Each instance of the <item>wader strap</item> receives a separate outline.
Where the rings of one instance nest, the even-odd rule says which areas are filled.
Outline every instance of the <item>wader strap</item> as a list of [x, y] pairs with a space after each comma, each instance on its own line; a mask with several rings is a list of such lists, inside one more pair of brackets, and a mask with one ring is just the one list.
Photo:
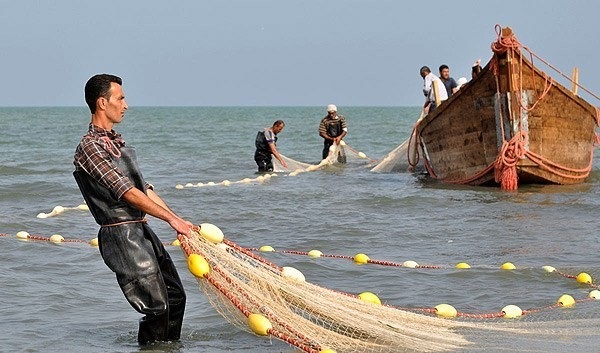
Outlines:
[[126, 221], [114, 223], [113, 224], [101, 225], [101, 227], [112, 227], [121, 225], [125, 224], [136, 223], [147, 223], [147, 219], [146, 218], [142, 218], [144, 219], [136, 220]]

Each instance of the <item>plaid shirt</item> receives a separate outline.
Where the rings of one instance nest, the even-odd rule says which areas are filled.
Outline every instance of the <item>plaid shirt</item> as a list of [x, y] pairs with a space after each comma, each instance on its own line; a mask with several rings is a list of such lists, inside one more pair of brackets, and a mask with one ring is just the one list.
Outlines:
[[82, 139], [75, 152], [74, 159], [75, 170], [79, 171], [82, 170], [88, 174], [111, 192], [115, 198], [120, 199], [129, 190], [135, 186], [129, 178], [123, 175], [113, 162], [112, 156], [116, 157], [120, 156], [119, 148], [126, 145], [120, 134], [112, 130], [108, 131], [90, 123], [88, 133], [82, 137]]

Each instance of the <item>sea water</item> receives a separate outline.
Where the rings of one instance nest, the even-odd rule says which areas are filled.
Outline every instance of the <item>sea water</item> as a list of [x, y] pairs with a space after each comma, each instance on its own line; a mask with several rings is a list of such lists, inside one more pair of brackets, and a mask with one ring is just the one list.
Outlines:
[[[546, 264], [573, 275], [584, 272], [600, 278], [598, 222], [597, 214], [600, 203], [600, 174], [596, 155], [590, 180], [575, 186], [521, 186], [517, 192], [502, 192], [498, 188], [445, 185], [411, 173], [378, 174], [370, 172], [366, 162], [331, 167], [293, 177], [282, 173], [266, 182], [177, 189], [178, 184], [255, 178], [254, 141], [257, 131], [282, 118], [286, 124], [277, 144], [281, 153], [301, 162], [318, 163], [323, 143], [317, 132], [325, 107], [133, 107], [126, 114], [122, 123], [115, 127], [137, 151], [141, 172], [173, 210], [196, 224], [207, 222], [220, 226], [227, 238], [247, 248], [269, 245], [276, 249], [306, 251], [317, 249], [326, 254], [354, 255], [363, 252], [373, 259], [401, 263], [408, 260], [440, 269], [414, 269], [368, 265], [358, 266], [347, 260], [275, 253], [262, 255], [279, 265], [296, 267], [312, 282], [337, 290], [358, 294], [366, 290], [377, 294], [384, 303], [409, 308], [430, 308], [445, 302], [466, 313], [492, 313], [511, 303], [524, 309], [551, 306], [566, 292], [578, 300], [587, 297], [590, 287], [540, 269]], [[180, 248], [167, 246], [180, 272], [189, 298], [180, 343], [166, 343], [143, 349], [137, 346], [137, 321], [141, 316], [129, 307], [97, 249], [85, 243], [61, 243], [16, 240], [19, 230], [47, 237], [57, 233], [68, 239], [95, 239], [98, 228], [88, 211], [68, 210], [52, 218], [37, 218], [38, 213], [49, 213], [55, 206], [74, 207], [84, 202], [72, 176], [74, 149], [89, 125], [89, 111], [83, 107], [58, 108], [0, 108], [0, 226], [2, 254], [0, 260], [0, 352], [81, 352], [295, 352], [293, 347], [274, 339], [255, 336], [230, 325], [211, 307], [187, 268]], [[600, 317], [600, 302], [587, 301], [568, 309], [552, 309], [526, 316], [542, 329], [548, 316], [573, 323], [573, 333], [542, 340], [532, 336], [516, 336], [505, 342], [493, 334], [479, 334], [468, 351], [507, 351], [572, 352], [593, 351], [600, 343], [599, 335], [578, 335], [586, 324], [575, 319]], [[408, 137], [420, 110], [415, 107], [338, 107], [348, 122], [347, 145], [378, 160]], [[165, 243], [175, 240], [175, 232], [161, 221], [150, 219], [150, 224]], [[467, 262], [473, 267], [466, 271], [453, 269], [457, 262]], [[517, 271], [501, 271], [501, 263], [514, 262]]]

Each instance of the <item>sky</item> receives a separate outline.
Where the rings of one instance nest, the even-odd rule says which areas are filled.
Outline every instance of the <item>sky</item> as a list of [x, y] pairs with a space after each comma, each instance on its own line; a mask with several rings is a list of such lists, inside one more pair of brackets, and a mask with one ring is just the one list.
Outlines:
[[[420, 67], [427, 64], [435, 74], [440, 64], [448, 64], [453, 78], [469, 77], [471, 64], [480, 57], [485, 65], [492, 56], [490, 45], [496, 38], [495, 25], [510, 26], [523, 44], [570, 77], [573, 67], [579, 68], [579, 82], [594, 93], [600, 93], [598, 17], [600, 1], [522, 0], [487, 1], [317, 0], [106, 0], [95, 2], [76, 0], [0, 0], [0, 106], [84, 106], [83, 88], [88, 78], [97, 73], [112, 73], [124, 78], [123, 88], [130, 106], [315, 106], [332, 103], [342, 106], [420, 106], [423, 102]], [[597, 106], [597, 101], [581, 95]]]

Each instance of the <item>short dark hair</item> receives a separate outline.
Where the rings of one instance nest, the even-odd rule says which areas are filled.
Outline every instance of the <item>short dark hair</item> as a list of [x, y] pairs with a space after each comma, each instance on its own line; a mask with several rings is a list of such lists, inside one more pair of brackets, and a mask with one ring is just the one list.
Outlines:
[[107, 74], [98, 74], [91, 77], [87, 82], [84, 89], [85, 95], [85, 100], [92, 114], [96, 113], [96, 102], [98, 98], [103, 97], [109, 100], [110, 94], [111, 83], [116, 83], [122, 86], [122, 79], [118, 76]]
[[449, 69], [448, 65], [443, 64], [443, 66], [442, 64], [439, 68], [439, 72], [440, 72], [445, 69]]
[[273, 127], [282, 125], [285, 126], [285, 124], [283, 120], [277, 120], [273, 123]]
[[424, 66], [420, 69], [420, 73], [424, 73], [425, 72], [430, 73], [431, 71], [428, 66]]

